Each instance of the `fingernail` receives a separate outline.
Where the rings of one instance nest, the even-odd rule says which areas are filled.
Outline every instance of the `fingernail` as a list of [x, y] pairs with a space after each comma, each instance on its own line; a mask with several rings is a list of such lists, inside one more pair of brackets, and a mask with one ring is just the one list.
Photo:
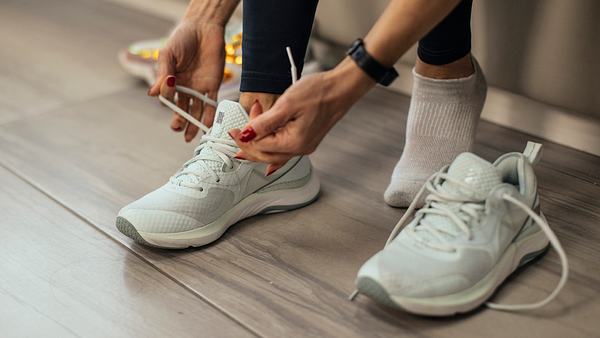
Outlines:
[[230, 138], [235, 139], [235, 138], [232, 134], [232, 133], [228, 131], [229, 132], [227, 132], [230, 137]]
[[241, 155], [236, 155], [233, 157], [239, 160], [247, 160], [246, 158]]
[[265, 177], [269, 176], [278, 169], [276, 168], [273, 168], [269, 169], [265, 176]]
[[168, 76], [166, 80], [167, 86], [172, 87], [176, 86], [175, 85], [175, 76], [171, 75], [169, 76]]
[[257, 136], [255, 131], [254, 130], [251, 126], [248, 126], [240, 133], [239, 137], [240, 141], [244, 142], [248, 142], [252, 140]]

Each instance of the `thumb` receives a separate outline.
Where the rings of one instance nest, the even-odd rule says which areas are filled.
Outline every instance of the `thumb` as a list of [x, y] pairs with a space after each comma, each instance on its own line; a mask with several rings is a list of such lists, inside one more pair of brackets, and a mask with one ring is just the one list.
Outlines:
[[[248, 125], [244, 128], [242, 130], [239, 136], [239, 140], [243, 142], [249, 142], [253, 140], [258, 140], [271, 134], [288, 122], [291, 112], [282, 109], [279, 105], [275, 104], [271, 109], [261, 114], [254, 114], [256, 117], [250, 121]], [[257, 113], [258, 107], [253, 107]]]
[[154, 83], [149, 90], [148, 93], [149, 96], [156, 96], [161, 94], [161, 88], [165, 83], [167, 81], [168, 77], [174, 75], [175, 71], [175, 67], [176, 61], [171, 50], [167, 48], [163, 48], [159, 53], [157, 72], [156, 79]]

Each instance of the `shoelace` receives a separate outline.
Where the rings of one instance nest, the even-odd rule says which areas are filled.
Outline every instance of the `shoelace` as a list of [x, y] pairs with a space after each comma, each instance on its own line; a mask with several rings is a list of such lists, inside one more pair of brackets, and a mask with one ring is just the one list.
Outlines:
[[[163, 96], [159, 95], [158, 99], [169, 108], [177, 113], [191, 123], [197, 126], [203, 133], [199, 146], [194, 151], [195, 156], [183, 165], [183, 169], [172, 177], [171, 176], [170, 182], [191, 187], [198, 187], [202, 172], [190, 169], [192, 163], [199, 162], [203, 172], [208, 172], [217, 182], [221, 181], [219, 175], [204, 162], [207, 161], [215, 161], [216, 158], [201, 153], [202, 148], [211, 148], [216, 156], [221, 159], [229, 170], [233, 169], [233, 158], [239, 149], [234, 141], [220, 138], [212, 137], [208, 135], [210, 128], [205, 125], [191, 115]], [[218, 102], [210, 98], [205, 94], [184, 86], [175, 86], [176, 92], [187, 94], [208, 104], [217, 107]], [[286, 50], [290, 64], [290, 69], [293, 85], [297, 80], [297, 70], [290, 47], [286, 47]], [[197, 178], [195, 183], [189, 183], [177, 179], [186, 175], [192, 175]]]
[[[209, 173], [216, 182], [220, 182], [220, 177], [216, 171], [212, 169], [207, 165], [207, 161], [217, 161], [221, 163], [217, 158], [221, 160], [223, 164], [228, 170], [232, 170], [234, 166], [232, 159], [239, 149], [234, 141], [209, 136], [208, 134], [204, 134], [201, 138], [200, 145], [193, 151], [196, 155], [185, 163], [180, 171], [170, 178], [171, 183], [185, 186], [193, 188], [198, 188], [203, 173]], [[195, 178], [195, 182], [190, 183], [179, 179], [181, 176], [191, 175]], [[209, 154], [203, 154], [201, 150], [205, 148], [209, 148], [213, 151]], [[192, 168], [192, 163], [198, 163], [202, 170], [197, 170], [197, 168]], [[201, 192], [204, 189], [200, 187]]]
[[[231, 158], [234, 157], [238, 149], [234, 141], [209, 136], [209, 128], [191, 115], [166, 98], [161, 95], [158, 99], [162, 102], [169, 108], [176, 112], [187, 120], [201, 129], [204, 133], [201, 138], [199, 146], [194, 151], [195, 156], [184, 164], [182, 170], [170, 178], [171, 183], [192, 187], [197, 187], [203, 172], [208, 172], [217, 182], [221, 181], [219, 175], [205, 163], [208, 161], [214, 161], [219, 157], [228, 169], [232, 169], [233, 163]], [[175, 86], [176, 91], [187, 94], [208, 104], [216, 107], [218, 103], [207, 96], [207, 95], [183, 86]], [[187, 175], [191, 175], [195, 178], [195, 182], [191, 183], [179, 179]], [[202, 153], [203, 148], [212, 148], [212, 154], [216, 155], [216, 158]], [[191, 164], [198, 162], [202, 171], [198, 171], [191, 168]], [[201, 192], [204, 189], [200, 187]]]
[[[443, 202], [451, 202], [470, 203], [461, 206], [461, 210], [477, 218], [476, 212], [483, 209], [483, 205], [476, 205], [482, 201], [449, 195], [436, 188], [441, 180], [448, 180], [468, 191], [473, 189], [461, 182], [448, 177], [445, 173], [447, 166], [431, 176], [421, 188], [413, 201], [392, 231], [384, 247], [388, 246], [400, 232], [413, 214], [421, 197], [426, 190], [432, 194], [426, 198], [432, 202], [430, 206], [416, 212], [423, 214], [440, 214], [448, 217], [471, 239], [471, 230], [453, 210], [443, 206]], [[501, 304], [486, 302], [487, 307], [498, 310], [516, 311], [536, 309], [546, 305], [556, 298], [566, 283], [569, 269], [566, 255], [558, 239], [546, 221], [528, 206], [519, 200], [507, 194], [503, 194], [501, 198], [515, 205], [527, 213], [546, 235], [559, 257], [561, 264], [561, 277], [555, 289], [544, 300], [529, 304]], [[441, 234], [445, 231], [435, 227], [421, 220], [419, 227], [432, 234], [443, 242], [443, 238]], [[446, 251], [454, 251], [452, 247], [438, 244], [437, 248]], [[360, 293], [356, 290], [349, 297], [350, 302]], [[407, 229], [415, 235], [414, 227]], [[434, 243], [427, 242], [430, 247]], [[435, 201], [441, 204], [434, 205]]]

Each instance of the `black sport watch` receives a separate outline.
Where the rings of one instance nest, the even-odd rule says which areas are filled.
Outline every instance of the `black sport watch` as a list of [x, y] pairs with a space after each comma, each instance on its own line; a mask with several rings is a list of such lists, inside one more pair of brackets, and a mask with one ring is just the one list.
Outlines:
[[347, 53], [365, 73], [378, 83], [384, 86], [387, 86], [393, 82], [398, 76], [397, 71], [392, 67], [388, 68], [384, 66], [371, 56], [365, 48], [364, 41], [360, 38], [353, 42]]

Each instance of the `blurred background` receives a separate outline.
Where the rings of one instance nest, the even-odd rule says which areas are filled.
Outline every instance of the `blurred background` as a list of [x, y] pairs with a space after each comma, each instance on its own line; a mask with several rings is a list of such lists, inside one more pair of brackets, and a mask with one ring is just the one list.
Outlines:
[[[578, 0], [574, 1], [552, 0], [505, 1], [479, 0], [474, 3], [472, 26], [474, 50], [492, 86], [483, 115], [483, 119], [600, 156], [600, 63], [596, 60], [600, 52], [600, 2], [595, 0]], [[95, 75], [94, 58], [102, 58], [102, 64], [118, 60], [126, 72], [147, 82], [153, 81], [153, 64], [158, 55], [158, 50], [186, 8], [186, 0], [81, 0], [62, 3], [47, 0], [39, 10], [44, 16], [17, 17], [9, 0], [0, 12], [3, 28], [0, 36], [3, 46], [0, 55], [3, 61], [0, 77], [16, 71], [16, 64], [27, 64], [30, 68], [22, 77], [23, 81], [1, 81], [0, 88], [5, 95], [0, 95], [0, 104], [13, 108], [0, 116], [0, 122], [10, 119], [18, 111], [36, 110], [35, 105], [21, 106], [27, 99], [46, 106], [54, 100], [45, 93], [38, 93], [41, 97], [32, 98], [32, 94], [24, 94], [31, 81], [44, 81], [65, 89], [68, 96], [102, 87], [104, 79]], [[364, 35], [386, 5], [386, 0], [361, 1], [357, 0], [321, 0], [319, 6], [308, 61], [306, 72], [333, 66], [342, 58], [347, 47], [356, 37]], [[233, 17], [227, 29], [227, 65], [221, 98], [236, 98], [241, 60], [241, 5]], [[401, 75], [390, 89], [410, 95], [411, 79], [410, 72], [415, 56], [414, 47], [397, 65]], [[120, 27], [115, 13], [106, 9], [102, 2], [113, 2], [140, 13], [127, 27]], [[82, 87], [53, 72], [76, 72], [78, 77], [84, 77], [91, 88]], [[66, 15], [74, 31], [64, 31], [53, 20]], [[96, 11], [91, 21], [77, 11]], [[39, 2], [22, 0], [19, 6], [39, 6]], [[108, 35], [90, 34], [90, 30], [110, 30]], [[53, 69], [45, 69], [42, 62], [55, 62]], [[29, 43], [26, 54], [18, 47]], [[74, 58], [65, 60], [62, 50]]]
[[[600, 154], [600, 64], [595, 56], [600, 55], [600, 2], [595, 0], [580, 0], [568, 2], [560, 0], [501, 1], [482, 0], [474, 2], [472, 27], [474, 52], [481, 64], [492, 87], [483, 116], [486, 120], [594, 154]], [[364, 36], [387, 4], [386, 0], [365, 1], [355, 0], [320, 0], [308, 61], [312, 61], [306, 71], [332, 67], [343, 57], [348, 45], [358, 36]], [[229, 24], [227, 38], [228, 65], [221, 97], [235, 97], [241, 59], [241, 5]], [[112, 0], [174, 20], [179, 18], [185, 6], [185, 0], [154, 0], [141, 2], [133, 0]], [[396, 65], [402, 75], [390, 89], [410, 95], [412, 77], [410, 73], [416, 54], [414, 47]], [[145, 45], [141, 43], [130, 46], [130, 51], [140, 53], [140, 46], [149, 47], [141, 51], [146, 57], [157, 56], [157, 49], [164, 39], [156, 39]], [[121, 63], [134, 74], [151, 79], [139, 69], [138, 73], [121, 58]]]

